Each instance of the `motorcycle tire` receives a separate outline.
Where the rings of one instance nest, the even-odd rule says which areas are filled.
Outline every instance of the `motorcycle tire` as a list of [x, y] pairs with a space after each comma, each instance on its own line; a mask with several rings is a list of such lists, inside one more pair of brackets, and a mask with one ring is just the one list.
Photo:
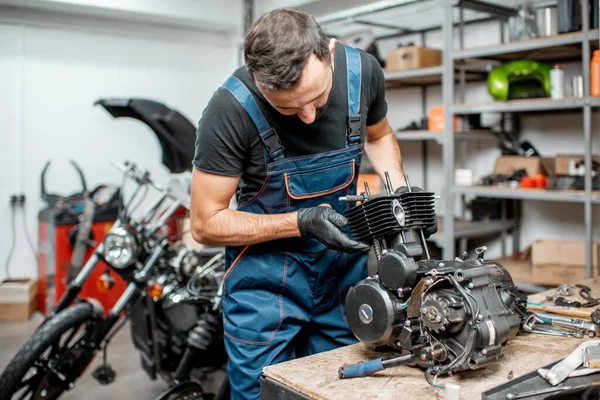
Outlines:
[[[0, 376], [0, 400], [11, 400], [14, 395], [18, 394], [17, 398], [33, 400], [37, 399], [54, 400], [61, 396], [64, 391], [72, 387], [72, 382], [80, 376], [73, 376], [72, 369], [76, 362], [83, 362], [86, 366], [94, 356], [90, 354], [89, 347], [85, 347], [80, 341], [86, 334], [90, 334], [89, 325], [85, 324], [95, 320], [93, 305], [83, 302], [74, 305], [64, 310], [45, 323], [23, 346], [12, 359]], [[81, 335], [76, 336], [82, 327], [85, 329]], [[61, 347], [61, 341], [66, 334], [70, 334], [64, 340]], [[42, 357], [48, 352], [47, 358]]]

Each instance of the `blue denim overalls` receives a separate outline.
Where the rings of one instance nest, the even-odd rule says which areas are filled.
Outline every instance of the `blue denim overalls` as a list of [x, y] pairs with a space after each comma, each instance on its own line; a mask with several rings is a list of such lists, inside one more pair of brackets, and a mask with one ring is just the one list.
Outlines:
[[[243, 247], [227, 247], [226, 252], [226, 273], [224, 279], [224, 317], [225, 343], [229, 359], [228, 371], [233, 399], [258, 399], [260, 395], [259, 382], [263, 367], [293, 358], [325, 351], [356, 342], [347, 323], [345, 312], [345, 295], [351, 285], [367, 276], [367, 253], [350, 254], [331, 250], [315, 239], [292, 238]], [[239, 206], [239, 211], [261, 214], [289, 213], [304, 208], [327, 204], [342, 215], [350, 205], [338, 198], [355, 192], [362, 151], [361, 131], [364, 120], [360, 114], [361, 67], [360, 55], [355, 48], [345, 47], [348, 79], [348, 125], [339, 127], [340, 131], [322, 133], [346, 135], [346, 148], [319, 154], [287, 158], [276, 132], [268, 124], [251, 94], [243, 83], [233, 76], [223, 84], [244, 107], [256, 126], [264, 146], [267, 172], [265, 183], [255, 197]]]

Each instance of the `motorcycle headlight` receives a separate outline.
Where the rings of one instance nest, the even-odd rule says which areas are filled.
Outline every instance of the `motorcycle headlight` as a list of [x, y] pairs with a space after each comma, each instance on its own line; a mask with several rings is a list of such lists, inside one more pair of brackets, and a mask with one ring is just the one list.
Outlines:
[[103, 243], [103, 255], [106, 262], [116, 269], [121, 269], [129, 267], [134, 263], [139, 252], [139, 245], [134, 234], [132, 233], [124, 227], [118, 227], [106, 233]]

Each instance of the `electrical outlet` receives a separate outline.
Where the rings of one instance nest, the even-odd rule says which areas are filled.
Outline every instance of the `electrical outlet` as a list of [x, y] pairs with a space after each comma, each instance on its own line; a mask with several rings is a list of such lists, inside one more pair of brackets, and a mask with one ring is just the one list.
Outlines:
[[25, 194], [21, 193], [17, 194], [11, 194], [9, 198], [9, 201], [12, 206], [21, 205], [23, 205], [25, 202], [26, 197]]

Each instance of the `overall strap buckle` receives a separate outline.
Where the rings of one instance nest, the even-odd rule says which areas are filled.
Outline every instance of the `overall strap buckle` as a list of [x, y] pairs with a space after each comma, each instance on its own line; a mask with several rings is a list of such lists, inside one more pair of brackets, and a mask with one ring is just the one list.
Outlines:
[[277, 133], [272, 127], [267, 130], [259, 133], [260, 138], [267, 152], [268, 152], [272, 159], [276, 159], [284, 155], [285, 150], [281, 142]]
[[355, 143], [359, 142], [361, 138], [362, 128], [361, 114], [355, 114], [347, 117], [347, 137], [349, 143]]
[[347, 144], [350, 145], [360, 142], [361, 138], [362, 125], [360, 105], [361, 101], [361, 60], [359, 52], [354, 47], [345, 46], [347, 66], [348, 109], [348, 125]]

